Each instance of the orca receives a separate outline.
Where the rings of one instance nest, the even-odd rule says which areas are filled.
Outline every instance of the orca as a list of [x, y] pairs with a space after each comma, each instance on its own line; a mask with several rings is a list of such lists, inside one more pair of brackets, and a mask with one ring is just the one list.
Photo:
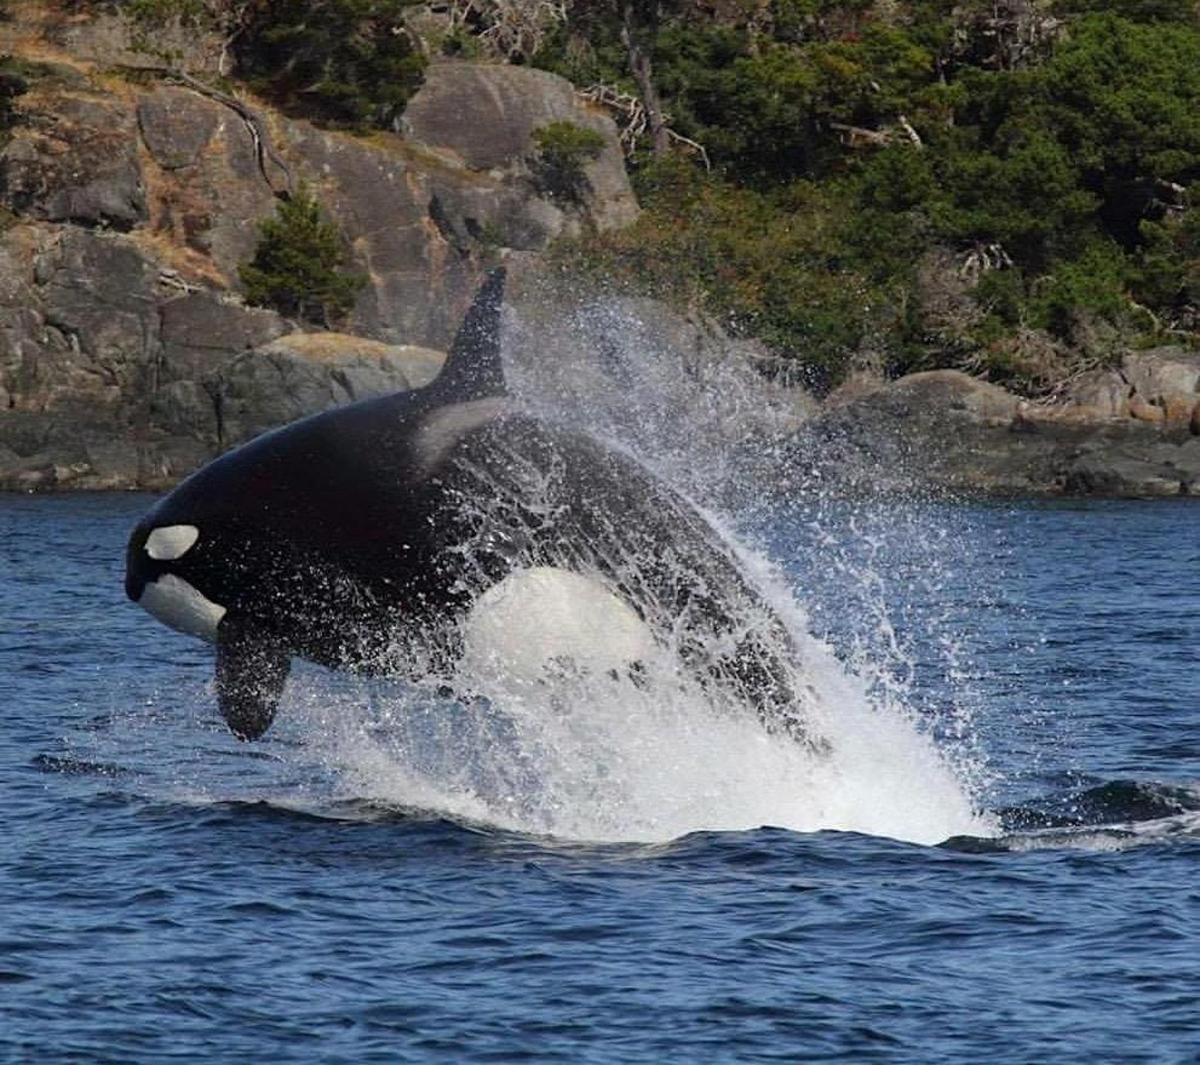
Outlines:
[[[503, 629], [520, 645], [524, 618], [543, 613], [562, 631], [587, 634], [569, 615], [588, 612], [615, 639], [614, 652], [597, 660], [608, 670], [623, 660], [636, 674], [637, 656], [649, 646], [671, 646], [681, 669], [753, 706], [768, 727], [808, 739], [788, 660], [795, 651], [782, 623], [742, 571], [732, 552], [699, 510], [621, 450], [523, 411], [506, 389], [499, 336], [506, 272], [502, 266], [488, 274], [458, 332], [439, 376], [427, 386], [328, 410], [258, 436], [199, 469], [158, 502], [133, 531], [127, 547], [126, 594], [166, 625], [215, 644], [217, 701], [224, 719], [238, 739], [257, 739], [271, 726], [294, 657], [339, 669], [407, 674], [415, 679], [448, 669], [485, 636]], [[491, 604], [500, 610], [491, 623], [473, 621], [472, 610]]]

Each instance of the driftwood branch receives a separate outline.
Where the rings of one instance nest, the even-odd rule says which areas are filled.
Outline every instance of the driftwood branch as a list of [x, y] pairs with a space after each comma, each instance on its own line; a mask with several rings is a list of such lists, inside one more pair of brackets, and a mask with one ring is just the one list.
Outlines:
[[185, 294], [189, 294], [200, 290], [199, 286], [193, 285], [185, 279], [174, 269], [167, 268], [161, 270], [157, 281], [165, 287], [175, 289]]
[[1007, 269], [1013, 266], [1013, 260], [999, 242], [985, 243], [981, 242], [974, 245], [965, 255], [958, 271], [960, 277], [973, 284], [984, 274], [996, 270]]
[[690, 148], [696, 152], [700, 157], [705, 167], [705, 169], [711, 171], [711, 164], [705, 148], [698, 142], [692, 139], [679, 134], [669, 127], [664, 127], [664, 131], [669, 138]]
[[566, 21], [571, 0], [436, 0], [428, 5], [430, 10], [445, 15], [450, 31], [467, 30], [472, 22], [484, 28], [474, 34], [491, 54], [506, 60], [527, 59], [540, 49], [548, 33], [556, 26]]
[[924, 148], [923, 142], [916, 130], [909, 122], [904, 114], [897, 115], [897, 124], [915, 146], [919, 148]]
[[[852, 149], [878, 147], [886, 147], [894, 142], [895, 128], [872, 129], [839, 122], [829, 122], [829, 128], [839, 133], [842, 144]], [[896, 126], [915, 147], [924, 148], [923, 140], [904, 114], [899, 114], [896, 120]]]

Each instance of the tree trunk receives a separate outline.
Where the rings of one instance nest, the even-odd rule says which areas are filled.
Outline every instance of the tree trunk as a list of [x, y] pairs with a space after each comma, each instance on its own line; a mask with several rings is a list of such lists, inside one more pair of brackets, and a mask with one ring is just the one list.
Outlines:
[[621, 39], [627, 51], [630, 68], [644, 106], [654, 155], [663, 156], [668, 153], [670, 140], [664, 121], [661, 101], [653, 82], [650, 57], [638, 41], [634, 32], [633, 4], [628, 2], [623, 5]]

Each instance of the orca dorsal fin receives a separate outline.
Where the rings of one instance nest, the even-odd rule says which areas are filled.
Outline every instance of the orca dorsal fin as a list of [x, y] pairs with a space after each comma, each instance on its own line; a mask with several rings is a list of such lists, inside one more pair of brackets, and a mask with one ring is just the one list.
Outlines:
[[444, 365], [434, 384], [438, 390], [457, 401], [466, 401], [506, 395], [506, 391], [501, 354], [501, 315], [507, 268], [500, 266], [489, 271], [477, 293], [455, 337]]

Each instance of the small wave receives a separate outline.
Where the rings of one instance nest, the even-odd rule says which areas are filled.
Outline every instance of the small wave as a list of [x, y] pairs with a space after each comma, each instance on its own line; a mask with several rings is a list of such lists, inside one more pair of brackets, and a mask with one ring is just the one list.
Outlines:
[[1110, 823], [1152, 821], [1200, 811], [1200, 785], [1120, 779], [998, 811], [1002, 828], [1012, 831], [1067, 828]]
[[1057, 849], [1116, 851], [1133, 847], [1200, 837], [1200, 785], [1130, 780], [1116, 780], [998, 811], [1002, 832], [994, 837], [954, 836], [942, 844], [945, 848], [972, 853], [1018, 853]]

